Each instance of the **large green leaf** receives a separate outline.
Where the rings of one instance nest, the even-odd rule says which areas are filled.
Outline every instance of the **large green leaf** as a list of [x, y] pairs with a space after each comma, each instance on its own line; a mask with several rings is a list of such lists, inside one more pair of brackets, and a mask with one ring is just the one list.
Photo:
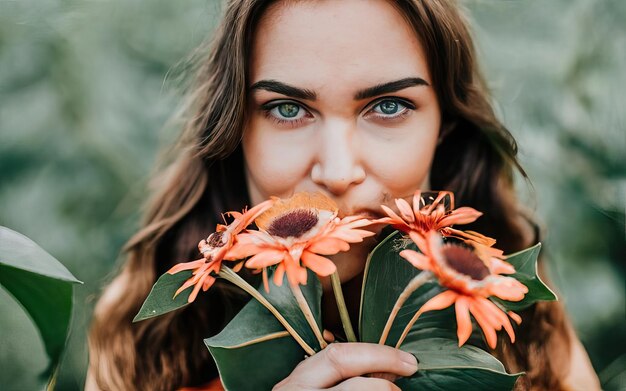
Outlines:
[[[283, 316], [287, 321], [298, 333], [304, 339], [307, 344], [317, 351], [321, 350], [320, 349], [317, 339], [302, 312], [289, 286], [286, 275], [281, 286], [277, 286], [270, 282], [269, 293], [260, 288], [261, 293]], [[321, 329], [322, 325], [321, 316], [321, 307], [322, 287], [320, 281], [312, 271], [308, 270], [307, 284], [301, 286], [302, 292], [317, 322], [318, 327]], [[264, 307], [263, 311], [267, 311]]]
[[187, 300], [192, 291], [191, 287], [182, 292], [174, 298], [175, 293], [192, 274], [192, 270], [185, 270], [172, 275], [168, 273], [163, 274], [152, 287], [151, 291], [137, 314], [134, 318], [133, 322], [139, 321], [158, 316], [185, 306], [189, 304]]
[[75, 283], [82, 283], [73, 276], [61, 263], [31, 240], [27, 237], [6, 227], [0, 226], [0, 263], [4, 265], [11, 266], [18, 269], [31, 272], [57, 280]]
[[[453, 309], [449, 308], [442, 311], [434, 311], [423, 314], [413, 327], [401, 346], [401, 349], [415, 354], [419, 361], [419, 371], [412, 377], [398, 380], [397, 384], [404, 389], [474, 389], [511, 390], [518, 375], [508, 375], [500, 362], [480, 347], [485, 346], [480, 335], [477, 331], [463, 347], [459, 348], [456, 333], [456, 322]], [[378, 342], [385, 324], [397, 298], [410, 280], [421, 273], [397, 254], [401, 248], [415, 248], [413, 244], [404, 239], [397, 231], [391, 234], [376, 247], [367, 261], [362, 291], [360, 321], [361, 340], [365, 342]], [[429, 282], [413, 293], [405, 303], [397, 316], [386, 343], [394, 347], [402, 331], [418, 308], [429, 299], [443, 290], [436, 282]]]
[[456, 341], [449, 338], [442, 338], [424, 335], [425, 338], [419, 339], [408, 337], [406, 342], [402, 345], [402, 350], [414, 353], [419, 361], [419, 369], [416, 374], [408, 378], [399, 379], [396, 383], [404, 390], [455, 390], [459, 389], [480, 390], [512, 390], [518, 375], [507, 374], [502, 364], [495, 358], [480, 348], [467, 344], [459, 348]]
[[81, 283], [62, 264], [27, 237], [5, 227], [0, 227], [0, 284], [19, 302], [29, 315], [35, 324], [43, 340], [46, 352], [51, 362], [45, 374], [50, 375], [58, 363], [66, 343], [72, 311], [72, 295], [74, 283]]
[[[366, 263], [361, 300], [359, 328], [361, 341], [374, 343], [378, 342], [388, 318], [397, 299], [409, 282], [421, 272], [399, 255], [399, 250], [406, 248], [416, 249], [415, 244], [404, 238], [398, 231], [394, 231], [381, 242], [371, 253]], [[386, 341], [387, 345], [394, 346], [406, 325], [419, 307], [429, 299], [443, 290], [435, 281], [425, 284], [410, 296], [400, 311]]]
[[[218, 334], [204, 341], [215, 360], [223, 383], [227, 390], [253, 390], [270, 389], [290, 373], [297, 364], [305, 358], [305, 352], [295, 341], [269, 311], [253, 298], [228, 325]], [[309, 345], [318, 351], [319, 347], [314, 335], [299, 308], [285, 279], [281, 287], [270, 283], [270, 294], [260, 291], [272, 303]], [[308, 284], [302, 287], [303, 293], [317, 321], [321, 325], [321, 285], [315, 275], [309, 271]]]
[[528, 287], [529, 291], [525, 296], [523, 300], [516, 302], [507, 301], [496, 299], [493, 300], [503, 305], [506, 309], [516, 311], [524, 309], [539, 301], [553, 301], [558, 299], [554, 292], [550, 290], [540, 278], [537, 271], [537, 262], [542, 243], [537, 243], [536, 245], [520, 252], [512, 254], [507, 257], [507, 262], [511, 263], [516, 268], [516, 273], [511, 275]]
[[291, 371], [304, 357], [305, 353], [270, 312], [265, 309], [258, 301], [252, 299], [225, 328], [222, 332], [213, 337], [206, 339], [205, 342], [217, 365], [222, 382], [227, 389], [238, 390], [247, 390], [270, 389], [283, 378], [287, 376]]

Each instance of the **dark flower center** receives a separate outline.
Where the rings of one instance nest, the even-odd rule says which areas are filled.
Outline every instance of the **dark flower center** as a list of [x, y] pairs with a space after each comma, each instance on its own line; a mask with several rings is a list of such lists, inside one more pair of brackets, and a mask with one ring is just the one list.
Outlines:
[[212, 247], [215, 248], [224, 246], [224, 244], [222, 240], [223, 232], [214, 232], [209, 236], [207, 244]]
[[318, 221], [317, 215], [312, 211], [305, 209], [299, 209], [287, 213], [274, 219], [268, 228], [268, 232], [269, 234], [283, 238], [292, 237], [299, 237], [314, 227]]
[[452, 244], [445, 244], [442, 249], [443, 254], [446, 260], [447, 265], [458, 273], [466, 275], [475, 280], [482, 280], [490, 274], [489, 270], [482, 260], [469, 248]]

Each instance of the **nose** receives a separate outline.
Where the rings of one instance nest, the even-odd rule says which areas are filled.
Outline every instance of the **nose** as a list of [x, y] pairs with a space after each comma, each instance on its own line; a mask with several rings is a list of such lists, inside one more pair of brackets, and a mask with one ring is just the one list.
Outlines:
[[362, 183], [366, 177], [366, 173], [358, 153], [355, 137], [356, 133], [355, 126], [347, 121], [344, 122], [334, 121], [321, 128], [319, 133], [320, 137], [319, 141], [316, 161], [311, 170], [311, 178], [313, 182], [335, 195], [339, 195], [345, 192], [353, 186]]

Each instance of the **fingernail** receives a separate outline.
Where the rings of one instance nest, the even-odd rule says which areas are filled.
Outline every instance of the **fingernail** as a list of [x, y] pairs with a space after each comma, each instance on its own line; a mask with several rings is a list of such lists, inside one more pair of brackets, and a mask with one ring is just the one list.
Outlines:
[[335, 338], [333, 333], [326, 329], [324, 329], [323, 334], [323, 339], [329, 343], [331, 343], [335, 341]]
[[417, 360], [415, 356], [409, 353], [403, 352], [401, 358], [403, 362], [406, 366], [407, 370], [409, 369], [414, 372], [418, 370], [418, 365]]

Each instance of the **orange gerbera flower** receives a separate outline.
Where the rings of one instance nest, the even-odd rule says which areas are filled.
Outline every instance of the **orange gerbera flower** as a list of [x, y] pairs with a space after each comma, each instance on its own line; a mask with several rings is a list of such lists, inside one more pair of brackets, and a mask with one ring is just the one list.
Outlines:
[[[195, 285], [193, 290], [189, 296], [188, 301], [190, 303], [194, 301], [200, 289], [206, 291], [212, 286], [215, 281], [215, 277], [211, 275], [212, 273], [216, 275], [220, 272], [221, 266], [223, 260], [235, 260], [240, 259], [230, 253], [230, 251], [237, 241], [237, 235], [249, 225], [255, 219], [273, 205], [274, 200], [268, 200], [242, 213], [236, 212], [228, 212], [227, 215], [234, 217], [234, 221], [228, 225], [218, 224], [215, 231], [206, 239], [201, 240], [198, 245], [199, 251], [203, 254], [203, 258], [193, 261], [184, 263], [180, 263], [168, 270], [168, 274], [175, 274], [184, 270], [194, 270], [192, 276], [175, 292], [174, 298], [181, 292], [193, 285]], [[236, 265], [236, 272], [243, 264]]]
[[377, 222], [389, 224], [395, 228], [408, 234], [415, 233], [423, 235], [427, 232], [433, 230], [439, 231], [446, 236], [453, 236], [472, 241], [488, 246], [495, 244], [495, 240], [472, 231], [459, 231], [450, 227], [456, 224], [467, 224], [475, 221], [482, 213], [470, 207], [462, 207], [454, 210], [454, 194], [448, 191], [428, 192], [423, 193], [419, 190], [414, 193], [412, 206], [403, 199], [396, 199], [395, 203], [399, 211], [399, 215], [386, 206], [380, 205], [388, 216], [377, 221]]
[[[528, 291], [527, 287], [514, 278], [500, 275], [514, 273], [515, 269], [507, 262], [494, 256], [485, 257], [478, 254], [476, 249], [459, 244], [443, 244], [441, 236], [435, 231], [431, 231], [424, 237], [419, 237], [417, 244], [422, 254], [412, 250], [403, 250], [399, 254], [419, 269], [432, 272], [442, 286], [449, 289], [432, 298], [421, 307], [415, 318], [426, 311], [443, 309], [455, 304], [457, 324], [457, 334], [460, 347], [468, 340], [472, 331], [470, 313], [481, 328], [488, 344], [492, 349], [496, 347], [496, 331], [505, 329], [510, 338], [511, 342], [515, 342], [515, 335], [507, 314], [517, 323], [521, 323], [521, 318], [513, 312], [506, 313], [488, 298], [495, 297], [510, 301], [521, 301]], [[491, 249], [485, 247], [480, 250]]]
[[335, 263], [322, 255], [332, 255], [349, 249], [351, 243], [362, 242], [365, 237], [374, 236], [374, 232], [360, 229], [373, 223], [369, 220], [358, 216], [349, 216], [342, 219], [337, 217], [338, 207], [331, 199], [320, 193], [298, 193], [285, 200], [276, 200], [275, 204], [255, 220], [260, 231], [252, 231], [239, 235], [238, 242], [231, 252], [240, 258], [251, 256], [244, 265], [253, 269], [262, 270], [265, 289], [268, 290], [267, 267], [277, 265], [274, 275], [274, 283], [280, 286], [286, 272], [290, 285], [306, 284], [307, 278], [306, 267], [312, 270], [319, 276], [328, 276], [336, 271]]

